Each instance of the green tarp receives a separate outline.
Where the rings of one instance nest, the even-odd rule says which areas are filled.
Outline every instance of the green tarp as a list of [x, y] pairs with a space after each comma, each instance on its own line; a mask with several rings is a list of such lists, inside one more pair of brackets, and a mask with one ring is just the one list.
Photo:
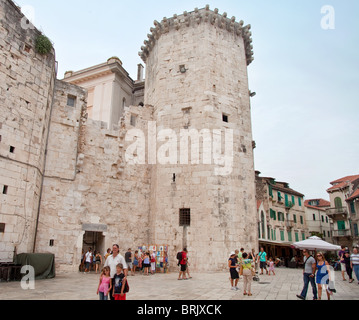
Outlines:
[[33, 267], [35, 271], [35, 280], [46, 279], [51, 279], [55, 277], [55, 256], [52, 254], [40, 254], [34, 253], [36, 254], [20, 254], [16, 256], [14, 263], [22, 266], [29, 265]]

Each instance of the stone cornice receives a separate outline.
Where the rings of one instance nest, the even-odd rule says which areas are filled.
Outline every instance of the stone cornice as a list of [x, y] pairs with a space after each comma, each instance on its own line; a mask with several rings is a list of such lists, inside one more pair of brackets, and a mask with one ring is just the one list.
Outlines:
[[171, 30], [177, 30], [192, 26], [196, 26], [202, 23], [207, 23], [222, 29], [225, 29], [236, 36], [243, 38], [245, 46], [247, 65], [249, 65], [254, 59], [253, 55], [252, 34], [250, 31], [251, 27], [250, 25], [244, 26], [244, 21], [236, 22], [236, 17], [228, 18], [225, 11], [221, 16], [218, 12], [218, 9], [210, 10], [209, 5], [206, 5], [206, 7], [202, 9], [197, 8], [192, 12], [185, 11], [182, 15], [175, 15], [171, 18], [164, 17], [161, 22], [154, 20], [154, 26], [156, 27], [150, 29], [151, 33], [147, 35], [148, 39], [144, 41], [145, 46], [142, 46], [139, 55], [145, 63], [149, 54], [162, 34], [166, 34]]
[[99, 64], [76, 72], [70, 71], [66, 71], [63, 81], [68, 82], [79, 85], [84, 82], [95, 79], [114, 74], [116, 74], [122, 78], [129, 86], [133, 87], [134, 82], [126, 70], [122, 67], [122, 63], [118, 61], [109, 59], [106, 63]]

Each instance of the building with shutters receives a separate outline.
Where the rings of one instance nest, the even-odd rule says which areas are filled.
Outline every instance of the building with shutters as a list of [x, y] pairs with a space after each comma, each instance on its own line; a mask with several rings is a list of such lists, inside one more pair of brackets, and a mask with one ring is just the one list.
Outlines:
[[336, 180], [329, 183], [332, 185], [327, 191], [330, 198], [330, 208], [326, 209], [326, 213], [333, 221], [333, 240], [339, 245], [344, 245], [350, 247], [359, 245], [359, 234], [358, 230], [359, 220], [359, 175], [351, 175]]
[[309, 199], [304, 202], [307, 223], [309, 234], [312, 236], [320, 236], [323, 240], [328, 242], [333, 243], [332, 232], [333, 234], [333, 223], [332, 219], [327, 216], [326, 211], [327, 208], [330, 208], [330, 202], [326, 200], [322, 199]]
[[282, 257], [287, 259], [292, 257], [298, 253], [290, 247], [293, 242], [305, 240], [309, 235], [306, 219], [304, 201], [304, 195], [290, 188], [288, 182], [281, 182], [271, 177], [260, 177], [260, 172], [256, 170], [256, 187], [257, 207], [259, 219], [258, 228], [260, 237], [259, 240], [260, 246], [263, 246], [268, 254], [273, 257]]

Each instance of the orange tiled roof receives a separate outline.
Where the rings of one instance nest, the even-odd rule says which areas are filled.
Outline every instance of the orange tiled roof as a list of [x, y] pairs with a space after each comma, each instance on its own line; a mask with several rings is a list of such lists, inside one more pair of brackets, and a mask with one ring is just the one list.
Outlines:
[[359, 198], [359, 187], [358, 189], [354, 191], [352, 195], [347, 199], [345, 200], [347, 201], [351, 201], [357, 198]]
[[[325, 211], [325, 208], [330, 206], [331, 205], [329, 201], [322, 199], [310, 199], [305, 201], [304, 203], [305, 207], [316, 209], [323, 211]], [[312, 201], [315, 201], [319, 201], [319, 204], [315, 206], [308, 204]]]
[[352, 184], [355, 180], [359, 180], [359, 175], [354, 175], [350, 176], [344, 177], [343, 178], [336, 180], [330, 183], [333, 185], [333, 186], [328, 189], [327, 188], [327, 192], [333, 191], [339, 189], [347, 187], [351, 182]]

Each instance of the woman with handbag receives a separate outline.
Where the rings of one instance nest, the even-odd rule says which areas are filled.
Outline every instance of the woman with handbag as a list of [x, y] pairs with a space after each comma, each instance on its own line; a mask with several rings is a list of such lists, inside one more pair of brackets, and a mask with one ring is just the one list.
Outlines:
[[244, 295], [252, 296], [251, 290], [251, 286], [253, 278], [254, 274], [255, 276], [255, 271], [252, 266], [253, 260], [249, 259], [248, 258], [248, 254], [243, 252], [242, 257], [243, 261], [240, 268], [240, 275], [243, 276], [244, 284]]
[[318, 297], [320, 301], [321, 299], [323, 287], [326, 291], [328, 300], [330, 300], [330, 296], [334, 293], [329, 289], [330, 271], [329, 264], [326, 260], [323, 253], [322, 252], [318, 252], [316, 256], [317, 258], [316, 271], [317, 269], [316, 282], [318, 286]]

